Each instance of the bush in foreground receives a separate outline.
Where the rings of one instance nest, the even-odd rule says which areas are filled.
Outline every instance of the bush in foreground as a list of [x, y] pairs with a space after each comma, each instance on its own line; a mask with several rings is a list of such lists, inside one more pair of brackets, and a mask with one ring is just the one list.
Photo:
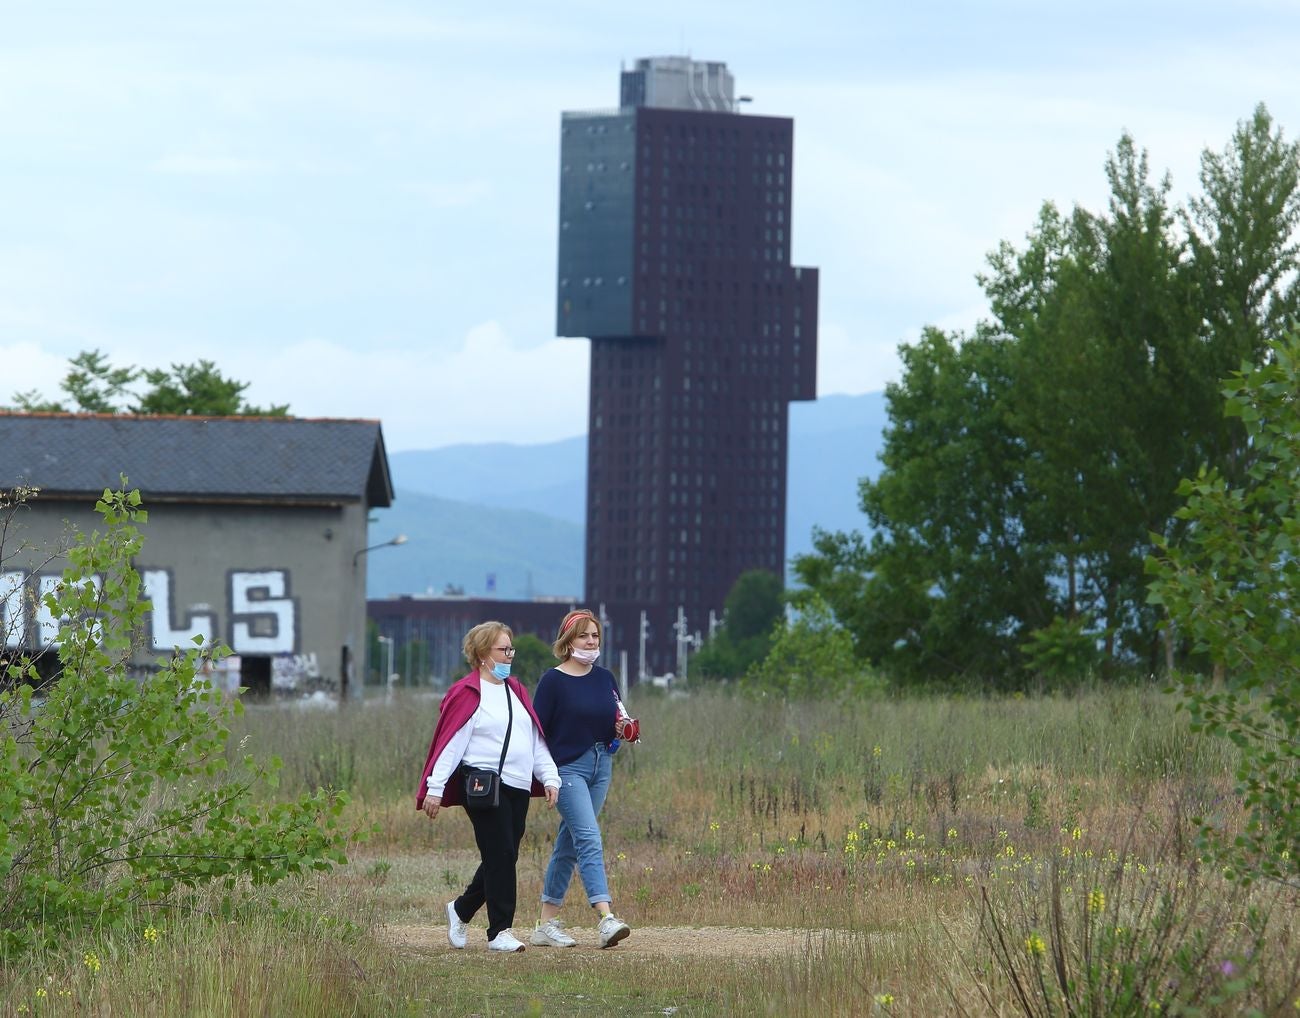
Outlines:
[[228, 721], [241, 710], [239, 702], [227, 702], [202, 675], [203, 649], [177, 650], [150, 675], [138, 680], [129, 671], [133, 642], [151, 605], [141, 598], [140, 578], [130, 563], [144, 544], [137, 525], [147, 520], [138, 491], [105, 491], [97, 506], [106, 530], [76, 537], [61, 584], [46, 599], [46, 607], [62, 622], [58, 641], [59, 675], [42, 701], [33, 700], [34, 665], [26, 657], [8, 665], [0, 700], [0, 947], [6, 954], [55, 941], [79, 931], [123, 926], [156, 908], [185, 906], [184, 890], [205, 886], [225, 887], [229, 906], [242, 883], [271, 884], [286, 877], [343, 863], [347, 836], [338, 819], [347, 799], [342, 792], [320, 791], [270, 805], [254, 801], [257, 788], [274, 784], [278, 760], [263, 765], [246, 756], [233, 770], [227, 764]]

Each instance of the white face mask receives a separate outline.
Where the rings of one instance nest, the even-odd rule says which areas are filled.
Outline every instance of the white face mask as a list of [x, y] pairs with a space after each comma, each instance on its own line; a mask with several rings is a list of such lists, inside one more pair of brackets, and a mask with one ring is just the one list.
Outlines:
[[571, 658], [581, 663], [588, 665], [593, 664], [598, 658], [600, 653], [599, 648], [591, 650], [580, 649], [575, 647], [570, 650]]

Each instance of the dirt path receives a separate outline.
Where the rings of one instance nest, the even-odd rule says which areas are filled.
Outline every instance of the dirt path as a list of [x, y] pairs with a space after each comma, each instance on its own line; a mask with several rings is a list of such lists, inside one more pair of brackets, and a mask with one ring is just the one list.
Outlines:
[[[812, 939], [820, 943], [823, 933], [819, 931], [753, 928], [711, 927], [636, 927], [628, 938], [611, 950], [621, 955], [633, 953], [651, 956], [675, 956], [687, 954], [699, 957], [773, 957], [800, 950]], [[445, 926], [389, 925], [379, 929], [379, 936], [398, 947], [422, 954], [462, 954], [448, 945]], [[589, 929], [569, 929], [579, 944], [569, 949], [538, 948], [530, 947], [529, 951], [548, 951], [594, 952], [598, 950], [594, 927]], [[478, 953], [484, 948], [484, 930], [471, 926], [468, 955]], [[518, 934], [526, 942], [527, 932], [519, 929]]]

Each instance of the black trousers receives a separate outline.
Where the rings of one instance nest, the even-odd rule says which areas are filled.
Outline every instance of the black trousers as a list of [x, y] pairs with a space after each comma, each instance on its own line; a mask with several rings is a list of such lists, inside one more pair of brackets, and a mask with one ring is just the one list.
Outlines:
[[481, 861], [465, 890], [454, 902], [455, 911], [462, 921], [469, 921], [486, 902], [488, 918], [488, 941], [494, 939], [498, 933], [513, 926], [516, 908], [517, 892], [516, 866], [519, 846], [525, 831], [531, 791], [513, 788], [502, 783], [499, 805], [494, 809], [466, 811], [472, 823]]

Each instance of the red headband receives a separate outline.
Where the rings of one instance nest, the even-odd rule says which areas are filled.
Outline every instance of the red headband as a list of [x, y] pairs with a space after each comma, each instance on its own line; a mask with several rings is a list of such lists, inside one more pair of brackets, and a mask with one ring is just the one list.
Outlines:
[[581, 618], [589, 619], [595, 621], [594, 617], [590, 612], [585, 611], [578, 612], [571, 616], [562, 626], [560, 632], [561, 636], [577, 621]]

